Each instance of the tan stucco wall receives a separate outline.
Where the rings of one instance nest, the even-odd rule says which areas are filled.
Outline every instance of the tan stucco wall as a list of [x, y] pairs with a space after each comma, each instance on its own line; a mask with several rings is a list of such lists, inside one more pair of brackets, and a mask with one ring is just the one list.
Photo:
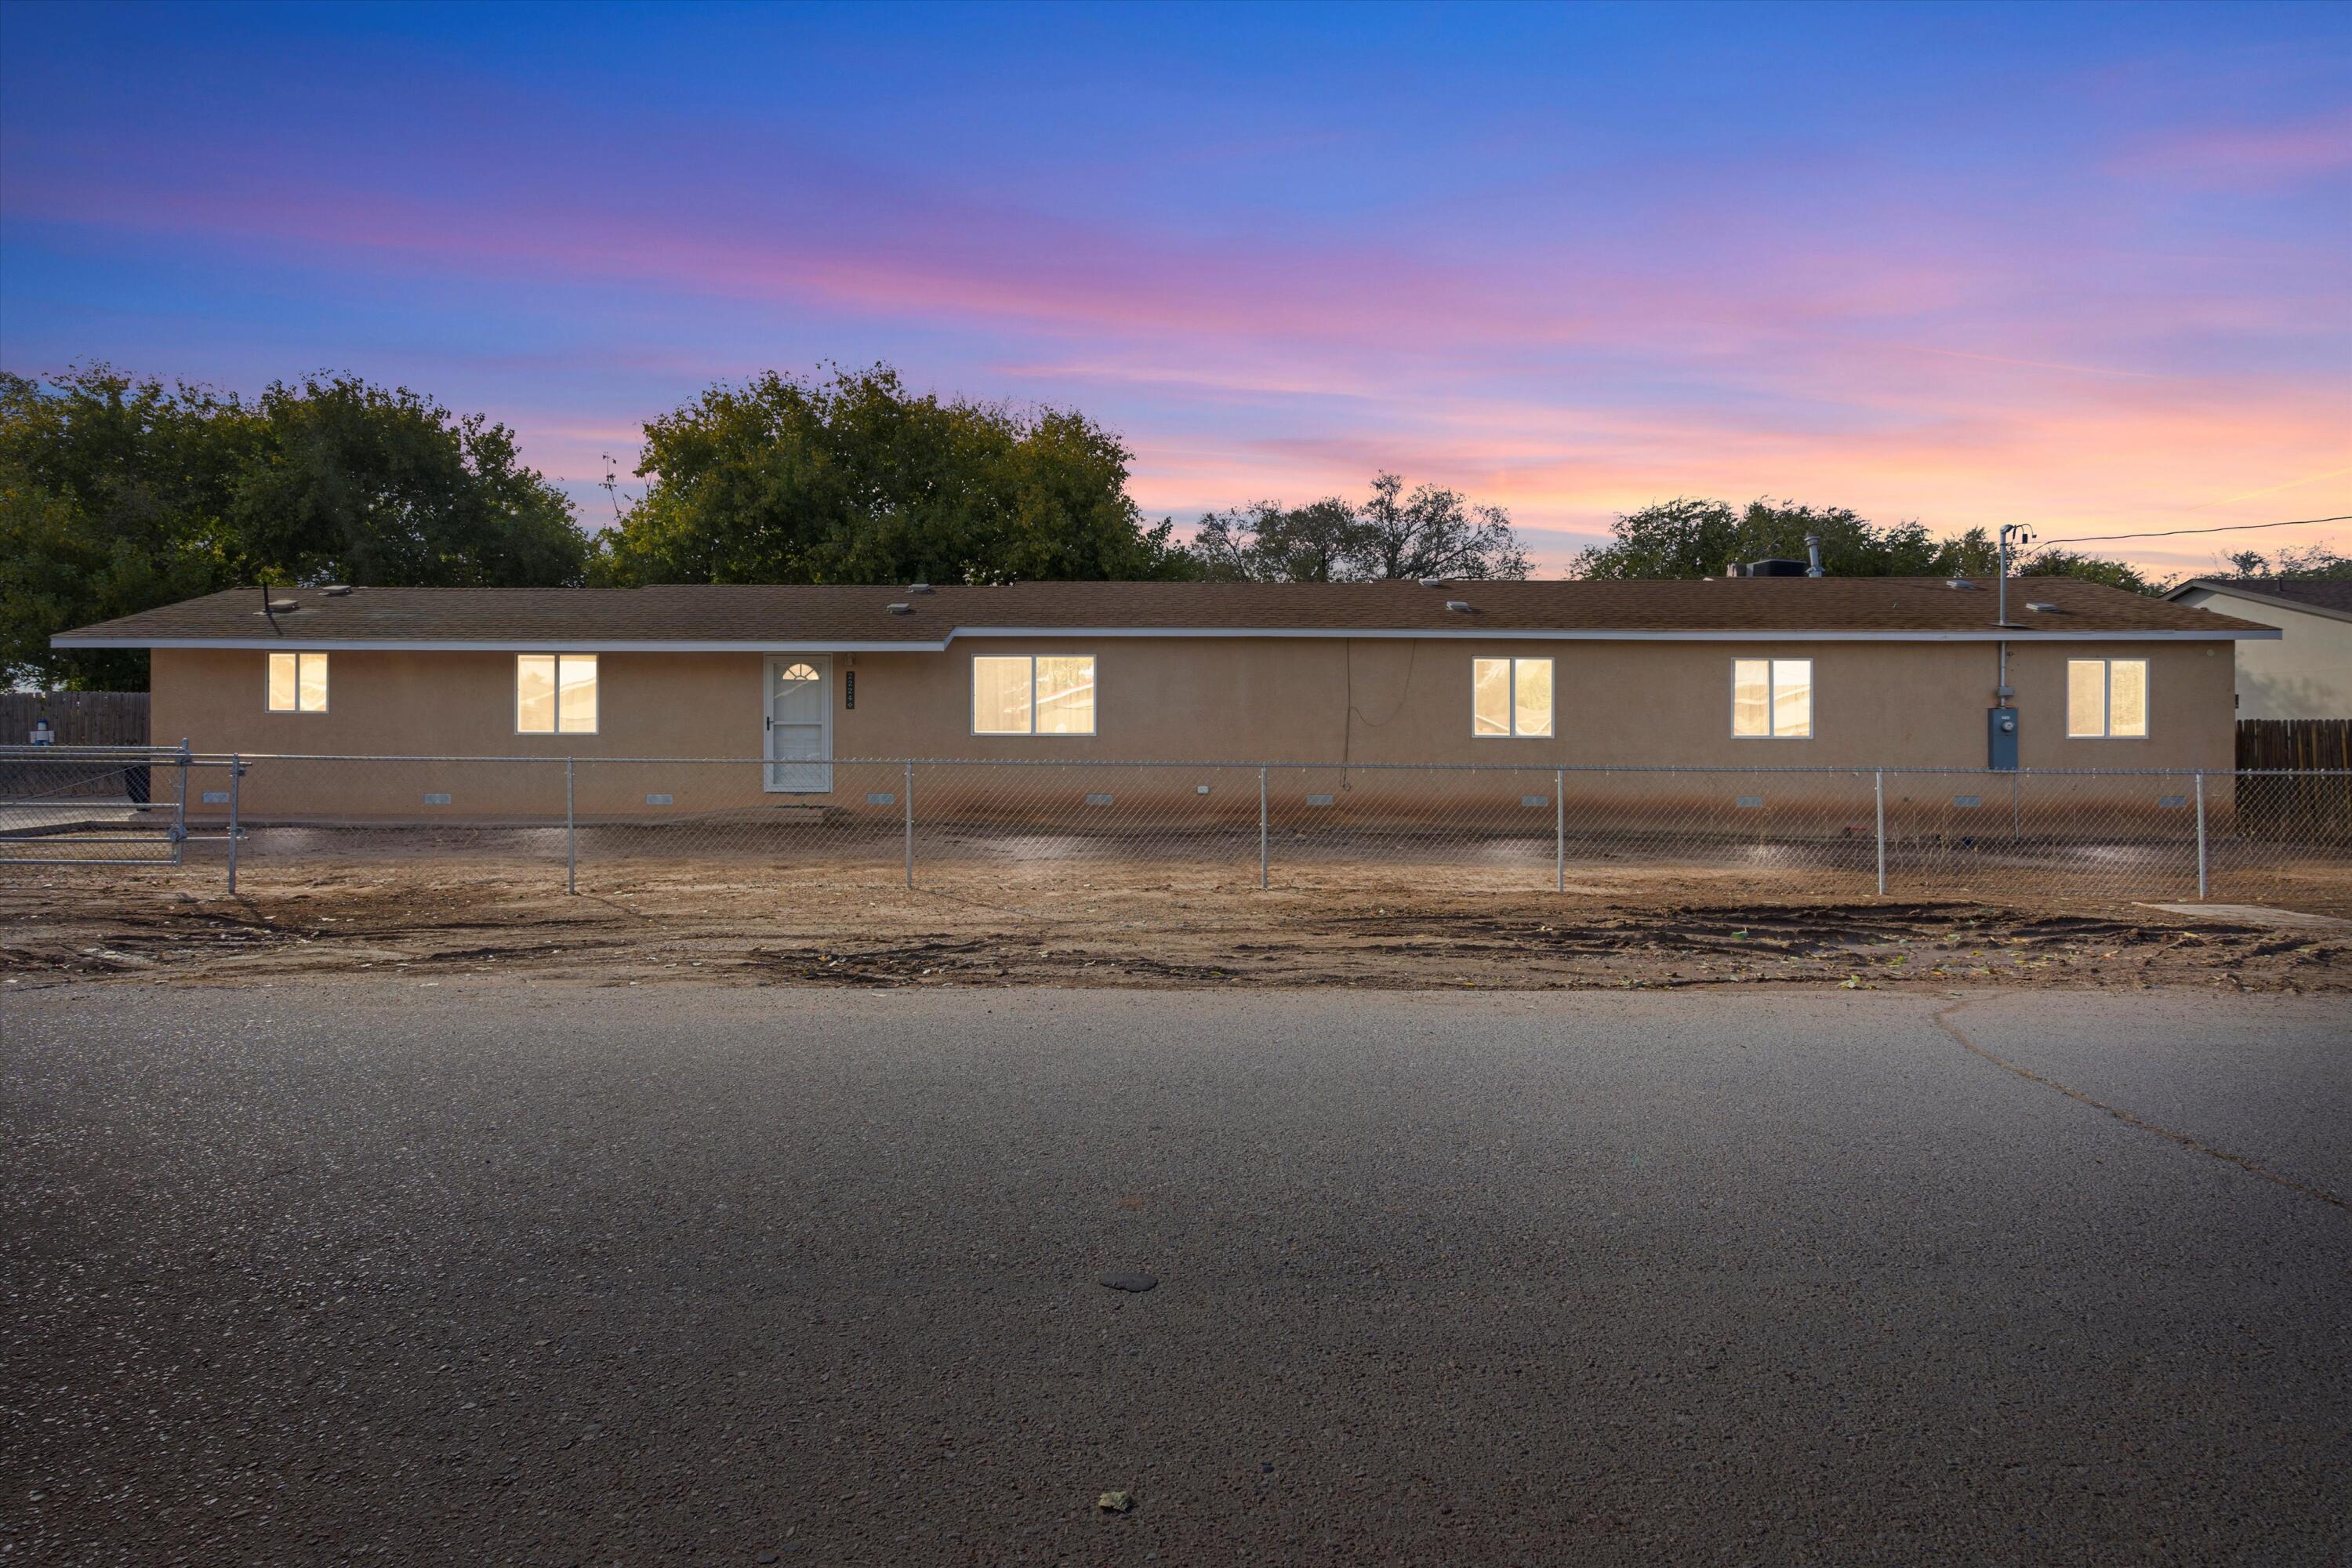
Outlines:
[[2279, 628], [2285, 634], [2278, 640], [2248, 641], [2239, 646], [2237, 659], [2238, 719], [2352, 719], [2352, 622], [2290, 609], [2273, 601], [2200, 589], [2183, 594], [2179, 602]]
[[[1993, 644], [1528, 643], [1367, 639], [959, 639], [947, 652], [833, 654], [834, 755], [890, 757], [1565, 764], [1782, 767], [1982, 767], [1998, 658]], [[262, 651], [159, 649], [153, 657], [153, 735], [207, 752], [450, 756], [758, 758], [762, 749], [764, 658], [757, 654], [601, 654], [599, 731], [595, 735], [519, 736], [513, 729], [513, 655], [340, 651], [331, 655], [328, 713], [273, 714], [264, 710]], [[2234, 753], [2231, 644], [2119, 643], [2015, 646], [2011, 663], [2027, 768], [2230, 767]], [[1097, 658], [1097, 731], [1094, 736], [979, 737], [970, 733], [970, 661], [977, 653], [1087, 652]], [[2150, 662], [2151, 735], [2144, 741], [2065, 738], [2064, 663], [2086, 657], [2146, 657]], [[1731, 662], [1741, 656], [1814, 660], [1814, 737], [1804, 740], [1737, 740], [1729, 734]], [[1471, 735], [1472, 659], [1499, 654], [1555, 659], [1555, 735], [1484, 740]], [[466, 789], [472, 804], [504, 798], [512, 809], [545, 809], [549, 773], [517, 801], [483, 769]], [[611, 808], [643, 805], [643, 780], [607, 766], [597, 795]], [[389, 767], [377, 775], [388, 802], [412, 807], [418, 780]], [[884, 783], [879, 770], [844, 770], [836, 792], [859, 795]], [[844, 675], [856, 672], [856, 708], [844, 709]]]

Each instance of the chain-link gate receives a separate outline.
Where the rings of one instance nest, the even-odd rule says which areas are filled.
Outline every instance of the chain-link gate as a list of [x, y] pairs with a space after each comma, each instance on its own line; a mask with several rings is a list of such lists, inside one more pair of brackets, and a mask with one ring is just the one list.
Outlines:
[[0, 865], [178, 865], [187, 835], [187, 806], [194, 760], [185, 748], [42, 746], [0, 747]]

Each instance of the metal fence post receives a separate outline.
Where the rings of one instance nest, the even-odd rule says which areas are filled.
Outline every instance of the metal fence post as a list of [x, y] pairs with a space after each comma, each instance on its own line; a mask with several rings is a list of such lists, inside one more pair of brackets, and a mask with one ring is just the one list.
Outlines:
[[911, 759], [905, 761], [902, 791], [903, 808], [905, 886], [910, 889], [914, 888], [914, 827], [912, 807], [912, 791], [913, 763]]
[[1876, 888], [1879, 897], [1886, 894], [1886, 847], [1884, 787], [1884, 769], [1874, 770], [1874, 796], [1876, 854]]
[[2205, 775], [2201, 771], [2194, 774], [2196, 816], [2198, 898], [2201, 901], [2208, 897], [2208, 853]]
[[240, 782], [244, 770], [240, 755], [232, 754], [229, 798], [228, 844], [227, 856], [227, 891], [233, 898], [236, 891], [240, 827]]
[[177, 762], [178, 791], [173, 836], [173, 865], [184, 864], [184, 846], [186, 839], [186, 811], [190, 763], [189, 739], [184, 736], [180, 744]]
[[575, 758], [566, 757], [566, 838], [567, 858], [567, 894], [576, 895]]
[[1267, 768], [1262, 764], [1259, 769], [1259, 814], [1260, 887], [1263, 891], [1267, 886], [1268, 851], [1267, 814]]
[[1564, 892], [1564, 769], [1556, 769], [1554, 796], [1555, 815], [1555, 892]]

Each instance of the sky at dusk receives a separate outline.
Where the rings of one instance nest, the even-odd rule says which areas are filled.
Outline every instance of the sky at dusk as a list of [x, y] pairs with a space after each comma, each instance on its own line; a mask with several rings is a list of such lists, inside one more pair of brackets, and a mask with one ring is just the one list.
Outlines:
[[[1362, 489], [1385, 467], [1507, 505], [1549, 575], [1619, 512], [1677, 495], [1787, 497], [1947, 531], [2018, 520], [2053, 538], [2352, 513], [2352, 5], [1613, 8], [199, 8], [0, 4], [0, 366], [28, 374], [89, 361], [242, 391], [320, 368], [405, 384], [515, 426], [528, 458], [607, 521], [600, 452], [633, 460], [641, 424], [723, 378], [887, 360], [919, 389], [1083, 409], [1134, 448], [1132, 492], [1150, 517]], [[2342, 525], [2089, 546], [2170, 573], [2212, 568], [2224, 549], [2352, 542]]]

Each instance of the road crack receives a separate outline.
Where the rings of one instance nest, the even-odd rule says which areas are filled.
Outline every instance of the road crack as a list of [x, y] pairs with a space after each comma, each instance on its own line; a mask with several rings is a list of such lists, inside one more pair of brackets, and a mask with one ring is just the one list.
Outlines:
[[2274, 1172], [2242, 1155], [2212, 1146], [2185, 1133], [2156, 1124], [2123, 1109], [2100, 1100], [2072, 1087], [2006, 1059], [1974, 1042], [1949, 1016], [1974, 1003], [1963, 1000], [1936, 1010], [1931, 1016], [1939, 1027], [1969, 1052], [2014, 1075], [2103, 1112], [2132, 1127], [2165, 1138], [2185, 1149], [2230, 1163], [2263, 1179], [2345, 1210], [2352, 1211], [2352, 1200]]

